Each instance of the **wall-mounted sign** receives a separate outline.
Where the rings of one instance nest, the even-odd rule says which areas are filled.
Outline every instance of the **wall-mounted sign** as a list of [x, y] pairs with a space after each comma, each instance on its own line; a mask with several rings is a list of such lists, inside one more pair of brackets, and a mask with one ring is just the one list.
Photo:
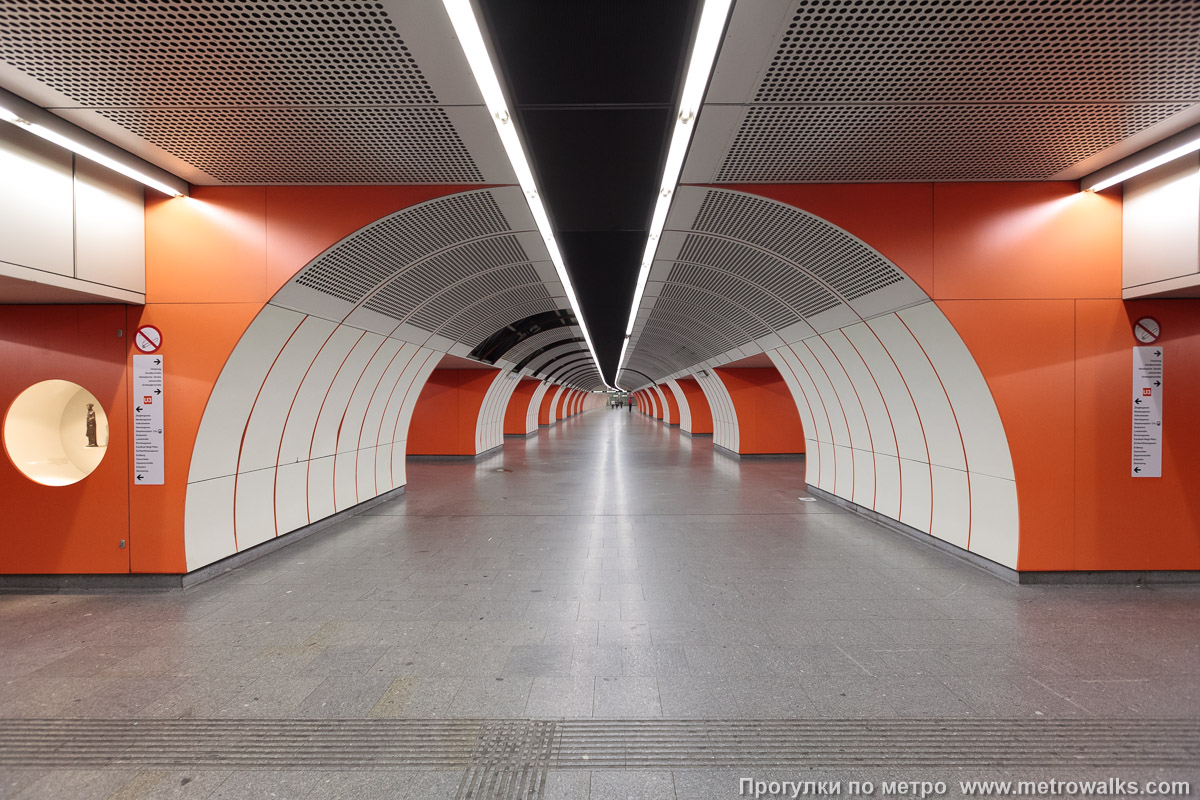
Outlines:
[[156, 352], [161, 348], [163, 339], [161, 331], [153, 325], [146, 325], [138, 327], [134, 337], [134, 343], [137, 349], [144, 353], [151, 354]]
[[134, 485], [162, 485], [164, 481], [165, 466], [164, 443], [164, 402], [163, 355], [133, 355], [133, 392], [131, 398], [134, 420], [133, 440], [134, 446]]
[[1133, 328], [1133, 332], [1136, 340], [1145, 344], [1151, 344], [1157, 342], [1161, 334], [1161, 327], [1158, 321], [1151, 317], [1143, 317], [1136, 321]]
[[1163, 346], [1138, 346], [1133, 348], [1132, 413], [1132, 455], [1131, 476], [1136, 477], [1162, 477], [1163, 406]]

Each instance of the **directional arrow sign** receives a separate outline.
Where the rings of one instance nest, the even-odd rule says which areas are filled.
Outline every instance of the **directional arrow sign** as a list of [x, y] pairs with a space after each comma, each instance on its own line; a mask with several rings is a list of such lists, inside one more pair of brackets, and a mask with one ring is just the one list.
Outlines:
[[1132, 423], [1132, 453], [1131, 476], [1141, 478], [1162, 477], [1163, 402], [1164, 392], [1163, 347], [1150, 347], [1138, 346], [1133, 348], [1132, 392], [1133, 396]]
[[[160, 485], [164, 483], [164, 429], [163, 356], [133, 355], [133, 397], [146, 402], [134, 402], [134, 454], [135, 484], [140, 485]], [[154, 403], [149, 402], [152, 396]]]

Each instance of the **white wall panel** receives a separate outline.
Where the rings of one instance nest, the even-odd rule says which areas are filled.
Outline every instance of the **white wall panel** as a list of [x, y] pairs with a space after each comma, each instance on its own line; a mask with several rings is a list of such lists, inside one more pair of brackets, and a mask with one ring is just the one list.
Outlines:
[[927, 462], [928, 454], [922, 422], [903, 378], [888, 352], [870, 327], [863, 322], [841, 329], [841, 333], [851, 342], [863, 360], [882, 396], [901, 458]]
[[900, 463], [896, 456], [884, 453], [876, 453], [874, 458], [875, 474], [875, 505], [873, 510], [893, 519], [900, 519], [901, 494]]
[[143, 185], [84, 158], [78, 158], [75, 164], [75, 221], [76, 255], [75, 274], [77, 278], [145, 294], [145, 214]]
[[308, 461], [284, 464], [276, 470], [274, 493], [276, 526], [280, 535], [303, 527], [309, 523], [307, 495]]
[[1014, 475], [1007, 438], [991, 392], [973, 357], [944, 314], [932, 302], [898, 312], [930, 359], [940, 378], [952, 406], [966, 451], [968, 469], [973, 474], [980, 473], [1013, 480]]
[[360, 337], [340, 367], [328, 388], [316, 425], [311, 457], [315, 458], [334, 454], [337, 449], [339, 429], [351, 396], [365, 368], [383, 340], [378, 334], [362, 332]]
[[685, 394], [676, 380], [673, 379], [666, 382], [667, 389], [672, 392], [679, 410], [679, 426], [682, 431], [691, 432], [692, 428], [691, 411]]
[[962, 548], [967, 549], [970, 532], [971, 516], [971, 492], [968, 477], [966, 472], [934, 464], [932, 468], [933, 488], [933, 518], [931, 532], [934, 536]]
[[339, 326], [322, 318], [310, 317], [304, 324], [327, 329], [326, 338], [301, 381], [287, 418], [283, 433], [279, 459], [280, 464], [308, 461], [313, 441], [316, 421], [323, 404], [330, 384], [361, 334], [357, 329]]
[[376, 483], [375, 465], [377, 460], [377, 447], [369, 445], [359, 449], [351, 455], [355, 458], [355, 472], [356, 494], [359, 502], [365, 501], [379, 494]]
[[841, 366], [848, 375], [854, 389], [868, 428], [872, 447], [875, 452], [897, 456], [898, 452], [895, 433], [881, 392], [865, 363], [843, 331], [828, 333], [824, 338], [825, 343], [837, 357]]
[[970, 551], [1014, 569], [1017, 565], [1019, 520], [1018, 515], [1018, 502], [1015, 481], [972, 473], [971, 477], [971, 532]]
[[[838, 400], [847, 424], [850, 446], [860, 450], [873, 451], [872, 436], [868, 428], [866, 417], [856, 389], [840, 361], [823, 337], [812, 337], [800, 343], [808, 348], [819, 363], [823, 375], [830, 383]], [[836, 331], [826, 335], [837, 337]]]
[[539, 411], [545, 394], [552, 385], [544, 382], [538, 385], [530, 399], [529, 405], [526, 416], [526, 432], [527, 434], [537, 430], [539, 425], [538, 420]]
[[900, 458], [902, 490], [900, 521], [916, 529], [927, 533], [931, 532], [933, 499], [932, 494], [931, 469], [927, 462]]
[[735, 409], [728, 391], [723, 382], [716, 374], [711, 372], [707, 377], [698, 373], [694, 376], [708, 400], [714, 423], [714, 445], [722, 447], [737, 453], [740, 447], [740, 432]]
[[0, 133], [0, 261], [67, 276], [74, 276], [74, 239], [72, 153], [17, 127], [4, 123]]
[[866, 508], [876, 510], [876, 488], [875, 455], [872, 451], [855, 448], [852, 453], [853, 457], [854, 480], [852, 501]]
[[184, 518], [186, 568], [190, 571], [236, 553], [233, 519], [234, 475], [221, 477], [187, 484]]
[[359, 502], [357, 491], [357, 479], [356, 475], [357, 461], [356, 453], [336, 453], [334, 457], [334, 501], [336, 511], [340, 511], [355, 505]]
[[[363, 429], [359, 444], [360, 448], [374, 447], [385, 441], [383, 426], [387, 406], [405, 369], [420, 350], [415, 344], [403, 342], [388, 365], [373, 394], [364, 419]], [[386, 433], [386, 440], [390, 442], [391, 430]]]
[[334, 455], [323, 456], [308, 461], [307, 486], [307, 492], [309, 515], [311, 521], [316, 521], [333, 514], [336, 510], [334, 499]]
[[808, 339], [790, 346], [809, 382], [811, 382], [823, 402], [833, 444], [848, 447], [852, 446], [846, 415], [841, 402], [828, 377], [807, 344]]
[[272, 364], [287, 340], [304, 319], [304, 314], [267, 305], [254, 319], [228, 359], [212, 390], [197, 434], [189, 472], [189, 483], [235, 474], [242, 437], [254, 402]]
[[855, 498], [855, 476], [856, 453], [852, 448], [839, 444], [833, 445], [835, 470], [834, 483], [834, 493], [841, 497], [858, 502]]
[[937, 374], [915, 338], [895, 314], [888, 314], [871, 320], [867, 323], [878, 336], [899, 369], [916, 404], [922, 423], [931, 463], [965, 471], [964, 451], [955, 417]]
[[[405, 464], [407, 436], [415, 404], [428, 378], [442, 358], [442, 353], [423, 347], [406, 367], [394, 390], [386, 409], [383, 425], [385, 432], [390, 431], [388, 443], [380, 442], [380, 450], [388, 450], [388, 470], [387, 481], [382, 476], [377, 480], [380, 485], [391, 483], [393, 488], [405, 485], [406, 481]], [[376, 464], [383, 462], [381, 453]]]
[[503, 444], [503, 420], [505, 411], [514, 391], [520, 383], [519, 378], [508, 370], [500, 370], [494, 378], [485, 396], [477, 422], [475, 445], [477, 454]]
[[241, 551], [275, 537], [275, 505], [274, 498], [275, 470], [273, 466], [270, 468], [237, 474], [237, 488], [234, 507], [238, 551]]
[[668, 420], [668, 411], [665, 396], [661, 388], [658, 385], [651, 387], [657, 405], [656, 416], [661, 412], [661, 419], [666, 424]]
[[304, 376], [326, 339], [331, 328], [330, 322], [309, 316], [296, 330], [270, 368], [254, 406], [243, 440], [237, 469], [242, 473], [274, 467], [280, 458], [281, 438], [297, 393]]
[[337, 450], [341, 453], [353, 452], [359, 449], [365, 432], [367, 410], [379, 387], [382, 378], [403, 344], [397, 340], [383, 339], [361, 374], [352, 392], [339, 427]]

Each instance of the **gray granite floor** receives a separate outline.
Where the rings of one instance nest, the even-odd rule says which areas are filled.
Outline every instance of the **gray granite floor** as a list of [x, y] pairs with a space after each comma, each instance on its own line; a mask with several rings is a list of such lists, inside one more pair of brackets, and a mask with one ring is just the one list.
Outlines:
[[[1017, 586], [821, 501], [807, 503], [801, 460], [734, 460], [713, 453], [711, 439], [690, 438], [636, 413], [596, 410], [519, 441], [482, 461], [410, 463], [407, 494], [185, 593], [0, 595], [0, 718], [634, 718], [1200, 718], [1200, 587]], [[361, 774], [232, 772], [52, 771], [0, 770], [0, 797], [452, 797], [462, 772]], [[706, 790], [722, 773], [556, 772], [546, 797], [735, 797], [737, 784]]]

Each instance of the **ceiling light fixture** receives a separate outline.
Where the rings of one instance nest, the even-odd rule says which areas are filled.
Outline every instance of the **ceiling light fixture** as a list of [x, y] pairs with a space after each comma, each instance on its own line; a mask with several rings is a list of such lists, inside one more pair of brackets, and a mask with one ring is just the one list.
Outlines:
[[1137, 153], [1084, 177], [1081, 181], [1081, 188], [1085, 191], [1097, 192], [1102, 190], [1200, 149], [1200, 124], [1180, 132], [1144, 149]]
[[[705, 0], [687, 71], [658, 195], [651, 220], [646, 247], [643, 255], [626, 330], [626, 347], [633, 330], [661, 235], [687, 152], [706, 88], [708, 84], [725, 27], [731, 0]], [[618, 374], [624, 365], [626, 351], [624, 347], [618, 366]]]
[[530, 166], [520, 140], [470, 0], [442, 0], [510, 162], [548, 252], [602, 381], [608, 386], [568, 273], [553, 233], [547, 213], [540, 198]]
[[130, 153], [11, 93], [0, 89], [0, 120], [11, 123], [44, 139], [166, 194], [177, 197], [188, 194], [189, 188], [187, 182], [138, 158]]

